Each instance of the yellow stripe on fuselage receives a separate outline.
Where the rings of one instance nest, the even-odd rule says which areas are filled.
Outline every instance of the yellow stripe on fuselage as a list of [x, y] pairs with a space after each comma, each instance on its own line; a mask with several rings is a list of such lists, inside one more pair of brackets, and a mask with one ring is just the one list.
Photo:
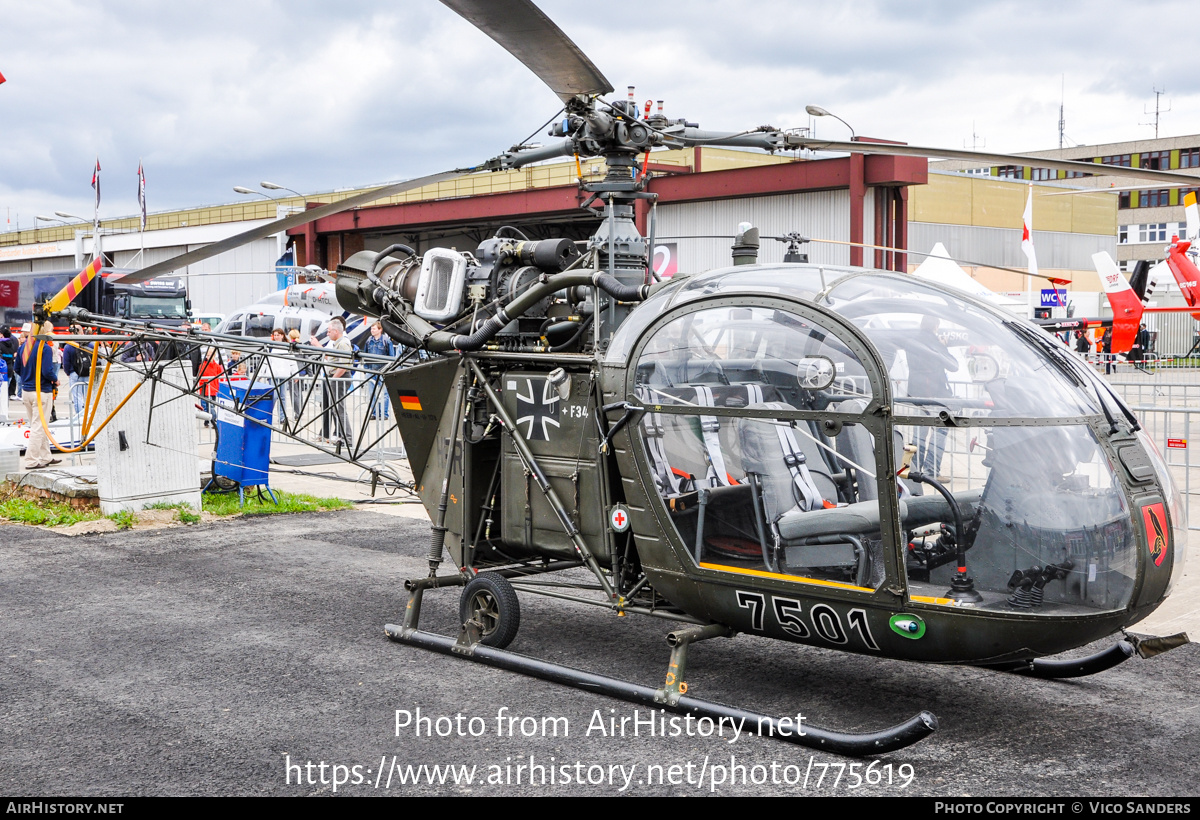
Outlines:
[[844, 583], [808, 578], [785, 574], [758, 570], [741, 568], [701, 562], [699, 565], [701, 568], [757, 577], [770, 578], [794, 582], [871, 593], [875, 593], [874, 589]]

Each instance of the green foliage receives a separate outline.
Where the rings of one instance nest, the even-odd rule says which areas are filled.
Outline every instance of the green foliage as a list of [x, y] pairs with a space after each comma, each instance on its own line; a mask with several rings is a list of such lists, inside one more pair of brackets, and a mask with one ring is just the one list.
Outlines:
[[235, 515], [241, 513], [248, 515], [305, 512], [327, 510], [348, 509], [353, 507], [352, 503], [336, 498], [325, 498], [304, 494], [296, 494], [274, 491], [279, 503], [275, 504], [264, 494], [264, 501], [260, 501], [254, 491], [245, 493], [245, 508], [239, 508], [237, 493], [206, 493], [203, 497], [203, 510], [219, 516]]
[[[326, 498], [303, 494], [294, 494], [276, 491], [278, 506], [264, 495], [265, 501], [260, 501], [255, 493], [246, 493], [244, 509], [239, 508], [237, 494], [203, 494], [203, 510], [218, 516], [255, 515], [346, 509], [352, 508], [354, 504], [337, 498]], [[97, 520], [105, 517], [96, 509], [75, 509], [69, 505], [44, 499], [8, 498], [0, 502], [0, 521], [55, 527], [67, 526], [83, 521]], [[187, 525], [200, 523], [201, 514], [186, 503], [156, 502], [145, 509], [174, 510], [179, 521]], [[132, 529], [137, 523], [137, 513], [124, 510], [108, 516], [120, 530]]]
[[66, 504], [42, 500], [35, 501], [21, 498], [10, 498], [0, 503], [0, 519], [34, 525], [41, 525], [53, 527], [67, 526], [86, 520], [95, 520], [103, 517], [97, 509], [78, 510]]
[[175, 510], [177, 519], [183, 524], [189, 525], [201, 522], [201, 515], [195, 511], [191, 505], [185, 502], [172, 503], [168, 502], [157, 502], [146, 506], [146, 509], [169, 510]]
[[127, 510], [121, 510], [109, 516], [108, 516], [116, 525], [118, 529], [123, 530], [131, 529], [137, 522], [137, 518], [134, 512]]

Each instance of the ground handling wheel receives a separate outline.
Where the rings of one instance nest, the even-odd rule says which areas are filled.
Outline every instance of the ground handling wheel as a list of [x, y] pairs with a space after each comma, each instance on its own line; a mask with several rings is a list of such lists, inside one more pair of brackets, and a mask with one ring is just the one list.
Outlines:
[[478, 575], [466, 585], [460, 599], [460, 621], [465, 624], [468, 620], [475, 619], [482, 626], [482, 636], [480, 642], [484, 645], [501, 649], [507, 647], [516, 636], [520, 623], [520, 606], [515, 591], [507, 579], [495, 573], [484, 573]]

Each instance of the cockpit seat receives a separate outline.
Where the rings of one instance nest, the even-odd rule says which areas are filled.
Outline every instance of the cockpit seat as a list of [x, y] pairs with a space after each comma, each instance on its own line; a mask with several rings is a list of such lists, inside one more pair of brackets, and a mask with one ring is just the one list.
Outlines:
[[[795, 543], [824, 536], [855, 535], [878, 532], [880, 528], [880, 507], [877, 501], [871, 500], [839, 507], [807, 511], [791, 510], [783, 514], [776, 524], [783, 543]], [[900, 518], [904, 529], [913, 529], [935, 523], [953, 521], [953, 512], [948, 502], [939, 494], [921, 496], [911, 496], [899, 501]], [[976, 507], [980, 502], [983, 492], [981, 488], [953, 493], [965, 522], [974, 517]]]

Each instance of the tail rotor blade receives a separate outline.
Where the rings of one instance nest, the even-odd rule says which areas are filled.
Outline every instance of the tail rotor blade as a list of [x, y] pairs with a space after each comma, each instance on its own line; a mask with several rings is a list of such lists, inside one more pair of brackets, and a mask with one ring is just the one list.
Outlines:
[[386, 186], [282, 218], [203, 247], [174, 257], [128, 274], [121, 280], [125, 283], [137, 283], [157, 277], [237, 248], [250, 242], [276, 234], [282, 231], [382, 199], [472, 172], [475, 168], [468, 168], [434, 174]]
[[613, 91], [613, 87], [590, 60], [566, 35], [563, 31], [529, 0], [440, 0], [446, 5], [490, 37], [525, 65], [565, 102], [577, 95], [600, 95]]
[[45, 303], [44, 308], [48, 314], [58, 313], [66, 308], [69, 304], [95, 277], [102, 266], [102, 257], [96, 257], [61, 290]]
[[1186, 239], [1192, 242], [1196, 242], [1200, 237], [1200, 210], [1197, 205], [1197, 197], [1195, 191], [1189, 191], [1184, 197], [1187, 232]]

